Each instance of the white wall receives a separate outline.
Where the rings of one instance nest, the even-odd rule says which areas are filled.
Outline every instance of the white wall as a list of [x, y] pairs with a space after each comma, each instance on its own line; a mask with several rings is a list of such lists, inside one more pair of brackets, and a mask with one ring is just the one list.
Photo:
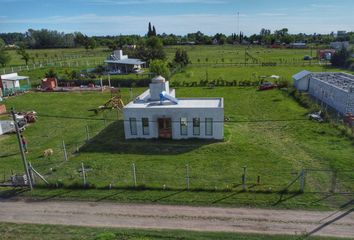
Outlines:
[[309, 92], [310, 94], [319, 100], [327, 104], [338, 111], [343, 114], [345, 114], [347, 110], [347, 103], [349, 95], [348, 92], [345, 91], [341, 89], [325, 83], [315, 78], [311, 78]]
[[309, 84], [310, 78], [311, 76], [309, 75], [307, 76], [306, 76], [298, 80], [294, 80], [294, 87], [299, 91], [308, 91], [309, 89]]
[[[123, 108], [124, 118], [124, 127], [126, 139], [143, 138], [149, 139], [154, 138], [158, 138], [158, 118], [171, 118], [172, 122], [172, 138], [175, 139], [199, 138], [208, 139], [224, 139], [224, 112], [223, 108], [211, 108], [207, 109], [203, 108], [190, 108], [186, 109], [180, 108], [168, 108], [164, 109], [158, 108]], [[205, 118], [213, 118], [213, 136], [205, 136]], [[188, 135], [184, 136], [180, 135], [180, 118], [187, 117], [188, 125]], [[200, 118], [200, 135], [198, 136], [193, 135], [193, 118]], [[149, 135], [143, 135], [141, 118], [149, 118]], [[137, 118], [137, 135], [131, 135], [129, 118]]]

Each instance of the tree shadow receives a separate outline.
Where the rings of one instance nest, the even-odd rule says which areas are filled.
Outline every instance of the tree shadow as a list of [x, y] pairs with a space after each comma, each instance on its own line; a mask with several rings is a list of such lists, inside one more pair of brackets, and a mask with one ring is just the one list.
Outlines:
[[207, 145], [221, 142], [217, 140], [194, 139], [178, 140], [152, 139], [147, 139], [125, 140], [123, 121], [116, 121], [107, 126], [107, 127], [91, 139], [79, 149], [80, 152], [95, 153], [107, 153], [130, 154], [157, 155], [174, 155], [186, 153]]
[[23, 188], [15, 188], [11, 189], [2, 191], [0, 191], [0, 200], [6, 200], [17, 197], [17, 195], [19, 195], [27, 191], [27, 189]]
[[[289, 200], [297, 196], [303, 194], [300, 191], [299, 192], [295, 192], [291, 194], [290, 195], [288, 194], [286, 194], [282, 192], [280, 192], [280, 195], [278, 201], [272, 204], [272, 206], [277, 206], [279, 204]], [[285, 195], [289, 195], [289, 196], [284, 197]]]

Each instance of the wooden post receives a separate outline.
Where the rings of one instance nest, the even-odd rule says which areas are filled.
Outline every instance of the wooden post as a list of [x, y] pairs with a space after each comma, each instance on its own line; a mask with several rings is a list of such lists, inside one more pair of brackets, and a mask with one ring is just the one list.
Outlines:
[[111, 88], [110, 74], [108, 74], [108, 80], [109, 88]]
[[332, 171], [332, 182], [331, 189], [331, 193], [335, 193], [336, 187], [337, 175], [337, 171]]
[[190, 188], [190, 181], [189, 170], [189, 166], [190, 165], [186, 164], [186, 189], [189, 190]]
[[86, 126], [86, 137], [88, 139], [86, 139], [88, 143], [90, 137], [89, 134], [89, 129], [87, 124]]
[[81, 167], [82, 167], [81, 171], [82, 169], [82, 173], [83, 179], [84, 187], [86, 187], [86, 178], [85, 173], [86, 175], [84, 165], [82, 161]]
[[32, 166], [30, 162], [29, 163], [29, 170], [32, 182], [33, 185], [35, 185], [35, 176], [34, 175]]
[[242, 187], [244, 191], [247, 189], [247, 184], [246, 183], [247, 179], [246, 178], [247, 166], [244, 166], [243, 168], [242, 183]]
[[134, 162], [132, 165], [133, 180], [134, 182], [134, 186], [136, 189], [137, 185], [137, 181], [136, 172], [136, 167]]
[[306, 170], [302, 169], [300, 175], [300, 190], [303, 194], [304, 191], [305, 185], [305, 171]]
[[62, 143], [64, 155], [64, 160], [67, 161], [68, 159], [66, 148], [64, 140], [62, 140]]

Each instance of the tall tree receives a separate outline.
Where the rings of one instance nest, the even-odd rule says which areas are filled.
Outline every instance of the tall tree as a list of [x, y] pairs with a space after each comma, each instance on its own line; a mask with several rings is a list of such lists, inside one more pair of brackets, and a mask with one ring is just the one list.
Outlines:
[[26, 65], [28, 65], [28, 61], [30, 60], [30, 56], [28, 52], [26, 50], [24, 46], [20, 46], [20, 47], [17, 51], [17, 52], [21, 57], [22, 60], [24, 60]]
[[6, 66], [7, 63], [11, 60], [10, 55], [6, 52], [5, 47], [5, 43], [0, 37], [0, 65], [2, 66]]
[[154, 25], [153, 27], [152, 34], [153, 36], [157, 36], [156, 30]]
[[151, 22], [149, 22], [148, 29], [147, 37], [148, 35], [148, 37], [152, 37], [153, 36], [153, 32], [151, 24]]

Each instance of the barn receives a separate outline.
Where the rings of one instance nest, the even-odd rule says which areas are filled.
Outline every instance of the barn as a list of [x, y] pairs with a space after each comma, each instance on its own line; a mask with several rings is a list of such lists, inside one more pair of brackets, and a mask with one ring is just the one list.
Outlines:
[[297, 90], [307, 92], [314, 98], [320, 102], [323, 103], [332, 108], [341, 114], [344, 115], [348, 113], [354, 113], [354, 75], [338, 72], [326, 72], [314, 73], [307, 71], [303, 71], [293, 76], [294, 86]]

